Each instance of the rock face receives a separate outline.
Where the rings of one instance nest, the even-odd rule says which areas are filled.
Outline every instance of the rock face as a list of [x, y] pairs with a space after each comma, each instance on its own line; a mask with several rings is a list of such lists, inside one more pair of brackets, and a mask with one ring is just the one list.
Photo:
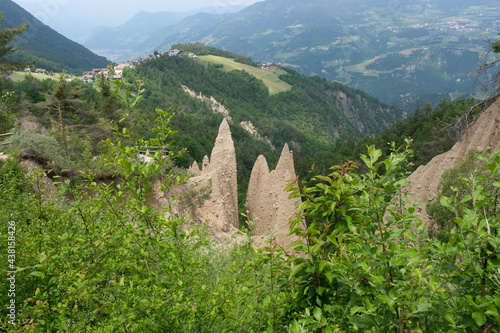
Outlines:
[[255, 224], [255, 241], [257, 246], [263, 245], [265, 239], [268, 238], [270, 232], [275, 232], [274, 236], [278, 242], [288, 244], [298, 239], [294, 237], [287, 237], [289, 230], [289, 222], [291, 218], [295, 217], [296, 205], [300, 203], [300, 198], [288, 199], [289, 193], [285, 191], [285, 187], [296, 178], [293, 162], [293, 155], [286, 143], [278, 163], [276, 169], [270, 172], [267, 162], [264, 156], [260, 155], [255, 164], [252, 171], [247, 194], [247, 200], [248, 208], [253, 217]]
[[412, 192], [411, 197], [412, 201], [420, 202], [417, 212], [420, 212], [422, 220], [426, 222], [429, 227], [430, 224], [430, 218], [425, 208], [426, 203], [434, 199], [437, 193], [439, 183], [444, 172], [451, 168], [457, 167], [466, 157], [468, 151], [472, 149], [479, 151], [486, 151], [489, 146], [493, 151], [500, 148], [500, 98], [487, 109], [481, 113], [471, 126], [467, 130], [460, 140], [453, 146], [451, 150], [435, 157], [426, 166], [420, 166], [408, 179], [412, 184]]
[[210, 192], [210, 198], [203, 203], [201, 207], [197, 209], [196, 217], [204, 221], [208, 220], [210, 224], [225, 232], [231, 231], [239, 226], [238, 217], [237, 178], [236, 154], [228, 123], [225, 118], [220, 126], [217, 138], [210, 159], [205, 155], [201, 171], [195, 161], [190, 170], [195, 177], [189, 178], [188, 185], [192, 188], [199, 190], [203, 188], [209, 188]]

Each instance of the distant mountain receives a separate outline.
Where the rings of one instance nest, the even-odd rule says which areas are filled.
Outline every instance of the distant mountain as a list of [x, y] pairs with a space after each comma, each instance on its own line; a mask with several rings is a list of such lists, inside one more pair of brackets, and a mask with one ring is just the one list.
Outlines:
[[[483, 38], [493, 38], [500, 29], [500, 9], [496, 0], [458, 0], [402, 0], [398, 1], [372, 0], [266, 0], [245, 8], [224, 21], [206, 29], [206, 35], [188, 39], [185, 41], [199, 41], [205, 44], [251, 57], [256, 61], [267, 60], [292, 68], [303, 74], [322, 76], [331, 81], [338, 81], [367, 92], [386, 102], [403, 104], [409, 100], [413, 101], [423, 94], [436, 94], [435, 98], [465, 96], [478, 90], [474, 85], [474, 78], [468, 74], [478, 66], [477, 58], [486, 50], [486, 45], [479, 40]], [[166, 49], [177, 38], [170, 34], [156, 49]]]
[[123, 24], [117, 27], [98, 27], [84, 43], [84, 45], [99, 54], [104, 55], [113, 60], [128, 60], [136, 56], [140, 57], [151, 53], [155, 50], [164, 50], [157, 47], [167, 39], [173, 43], [190, 41], [196, 38], [200, 38], [205, 36], [208, 28], [210, 28], [230, 17], [236, 11], [241, 10], [244, 6], [235, 6], [233, 7], [223, 7], [218, 9], [210, 7], [186, 12], [159, 12], [155, 13], [141, 12]]
[[21, 35], [17, 37], [13, 44], [20, 50], [11, 56], [16, 59], [30, 61], [36, 60], [35, 66], [44, 68], [51, 71], [66, 71], [79, 74], [83, 71], [98, 67], [106, 67], [110, 62], [104, 57], [96, 55], [83, 46], [68, 39], [46, 25], [11, 0], [0, 0], [0, 11], [4, 12], [4, 20], [3, 25], [8, 28], [18, 26], [27, 21], [30, 25], [29, 29]]
[[137, 56], [141, 54], [145, 51], [150, 53], [154, 50], [168, 50], [172, 44], [194, 42], [205, 36], [211, 28], [231, 16], [231, 14], [219, 14], [199, 13], [185, 18], [177, 24], [160, 29], [150, 36], [150, 38], [140, 45], [135, 54]]
[[186, 13], [168, 12], [160, 12], [156, 13], [140, 12], [127, 22], [117, 27], [107, 27], [101, 26], [94, 30], [91, 37], [84, 42], [85, 46], [93, 50], [115, 51], [115, 53], [128, 52], [134, 50], [146, 40], [155, 32], [161, 28], [177, 23], [185, 17]]

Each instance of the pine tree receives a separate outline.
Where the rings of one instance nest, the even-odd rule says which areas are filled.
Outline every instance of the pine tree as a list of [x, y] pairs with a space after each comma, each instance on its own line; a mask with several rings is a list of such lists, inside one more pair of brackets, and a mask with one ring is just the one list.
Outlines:
[[[11, 61], [6, 59], [6, 56], [13, 53], [17, 50], [11, 45], [8, 44], [19, 35], [28, 29], [29, 25], [27, 22], [21, 25], [22, 26], [11, 28], [7, 28], [3, 25], [0, 25], [0, 73], [6, 74], [10, 74], [14, 70], [25, 67], [27, 64], [24, 62]], [[0, 12], [0, 22], [3, 22], [4, 18], [4, 12]]]

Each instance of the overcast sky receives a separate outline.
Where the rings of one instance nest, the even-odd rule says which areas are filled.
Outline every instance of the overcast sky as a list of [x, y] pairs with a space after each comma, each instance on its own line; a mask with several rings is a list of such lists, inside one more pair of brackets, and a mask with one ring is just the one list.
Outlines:
[[[208, 8], [212, 13], [225, 12], [228, 7], [247, 6], [262, 0], [13, 0], [40, 20], [66, 36], [73, 39], [81, 39], [97, 26], [116, 26], [125, 22], [136, 14], [141, 11], [155, 12], [164, 11], [174, 11], [179, 12], [192, 10], [202, 8]], [[82, 36], [75, 36], [79, 33]]]

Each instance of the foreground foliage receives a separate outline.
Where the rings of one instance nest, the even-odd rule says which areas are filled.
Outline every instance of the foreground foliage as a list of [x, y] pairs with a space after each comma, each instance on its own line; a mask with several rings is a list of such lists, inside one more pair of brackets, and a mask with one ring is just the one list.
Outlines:
[[[171, 113], [156, 109], [158, 117], [151, 139], [141, 138], [118, 121], [111, 129], [116, 139], [106, 141], [104, 160], [120, 181], [114, 183], [96, 182], [92, 171], [84, 171], [81, 185], [65, 179], [56, 190], [45, 187], [41, 171], [27, 179], [20, 165], [11, 159], [0, 167], [0, 252], [8, 253], [8, 223], [15, 222], [16, 325], [10, 325], [6, 307], [1, 310], [2, 328], [10, 331], [43, 332], [407, 332], [494, 332], [500, 330], [499, 229], [498, 205], [500, 152], [479, 155], [479, 161], [450, 193], [440, 199], [441, 205], [451, 213], [443, 240], [431, 238], [406, 197], [410, 185], [406, 180], [411, 152], [409, 139], [401, 149], [393, 144], [388, 155], [370, 145], [367, 155], [361, 155], [361, 173], [354, 161], [332, 168], [328, 176], [317, 176], [308, 184], [290, 190], [304, 201], [297, 207], [302, 215], [291, 224], [291, 231], [302, 239], [292, 244], [293, 253], [270, 242], [266, 250], [253, 250], [251, 239], [223, 247], [215, 245], [204, 227], [175, 214], [169, 206], [157, 207], [151, 199], [154, 184], [161, 184], [162, 192], [184, 182], [184, 175], [174, 172], [175, 159], [183, 154], [172, 143]], [[152, 163], [142, 163], [138, 151], [149, 146], [165, 147], [150, 156]], [[10, 281], [2, 278], [0, 288], [8, 291]], [[2, 304], [9, 304], [12, 297], [2, 293]], [[0, 274], [7, 276], [7, 265], [2, 264]]]
[[[7, 253], [7, 222], [14, 221], [16, 225], [16, 301], [17, 309], [15, 325], [9, 324], [6, 309], [2, 308], [2, 326], [7, 329], [38, 332], [200, 332], [269, 331], [277, 331], [280, 326], [276, 313], [283, 305], [287, 297], [284, 289], [275, 288], [280, 259], [278, 252], [267, 254], [256, 252], [248, 241], [228, 248], [219, 248], [212, 243], [203, 225], [195, 225], [169, 211], [169, 207], [158, 209], [149, 201], [153, 184], [158, 181], [165, 191], [183, 180], [183, 175], [173, 173], [173, 161], [179, 154], [175, 153], [169, 138], [174, 132], [168, 124], [172, 115], [157, 109], [159, 117], [155, 130], [157, 137], [147, 140], [134, 138], [134, 133], [126, 129], [118, 130], [118, 124], [114, 129], [119, 139], [115, 142], [108, 141], [110, 155], [106, 158], [120, 176], [121, 182], [116, 184], [96, 183], [89, 174], [84, 185], [75, 185], [68, 181], [60, 182], [58, 192], [49, 192], [44, 189], [40, 174], [27, 182], [19, 165], [11, 161], [2, 166], [0, 182], [1, 200], [0, 216], [2, 225], [1, 252]], [[167, 148], [152, 155], [153, 163], [142, 163], [138, 157], [139, 148], [145, 146], [161, 146]], [[1, 279], [1, 290], [8, 290], [9, 281]], [[10, 299], [2, 293], [2, 304], [8, 304]], [[2, 275], [6, 277], [6, 266], [2, 265]]]
[[[499, 249], [498, 190], [500, 183], [491, 179], [498, 179], [500, 168], [500, 150], [494, 156], [482, 155], [478, 158], [488, 167], [491, 176], [487, 177], [474, 172], [467, 178], [461, 179], [466, 189], [459, 201], [457, 196], [440, 198], [442, 205], [454, 213], [453, 227], [448, 230], [449, 241], [443, 243], [429, 237], [424, 225], [415, 215], [414, 206], [404, 200], [409, 185], [401, 173], [410, 152], [407, 148], [401, 151], [393, 151], [387, 159], [380, 161], [381, 152], [372, 146], [368, 150], [368, 156], [361, 156], [369, 172], [358, 176], [352, 163], [335, 167], [328, 177], [318, 176], [316, 186], [295, 189], [295, 195], [304, 198], [300, 209], [309, 222], [307, 229], [299, 228], [301, 217], [292, 225], [294, 234], [306, 236], [306, 244], [292, 244], [302, 256], [296, 257], [290, 277], [295, 287], [294, 301], [288, 307], [294, 318], [291, 332], [323, 331], [328, 332], [496, 332], [500, 328]], [[485, 182], [495, 190], [487, 189]]]

